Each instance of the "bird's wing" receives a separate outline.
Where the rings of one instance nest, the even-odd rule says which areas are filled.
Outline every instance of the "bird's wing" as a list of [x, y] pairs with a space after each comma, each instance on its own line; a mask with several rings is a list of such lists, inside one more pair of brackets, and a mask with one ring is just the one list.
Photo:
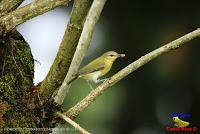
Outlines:
[[104, 70], [104, 66], [102, 65], [100, 66], [98, 66], [94, 68], [90, 69], [83, 69], [81, 70], [77, 73], [78, 77], [79, 75], [83, 75], [91, 73], [102, 70], [103, 68]]
[[78, 76], [87, 74], [102, 70], [103, 69], [105, 68], [105, 64], [101, 63], [103, 62], [96, 61], [98, 62], [94, 61], [92, 62], [80, 69], [76, 75]]

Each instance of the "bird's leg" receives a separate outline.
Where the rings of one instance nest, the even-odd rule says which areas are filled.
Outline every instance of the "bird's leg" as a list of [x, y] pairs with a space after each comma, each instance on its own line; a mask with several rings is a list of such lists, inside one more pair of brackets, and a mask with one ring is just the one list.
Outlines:
[[97, 83], [106, 81], [108, 78], [104, 78], [106, 79], [100, 79], [102, 80], [98, 79], [93, 82]]
[[86, 80], [87, 83], [92, 90], [94, 90], [94, 89], [90, 83], [89, 80]]

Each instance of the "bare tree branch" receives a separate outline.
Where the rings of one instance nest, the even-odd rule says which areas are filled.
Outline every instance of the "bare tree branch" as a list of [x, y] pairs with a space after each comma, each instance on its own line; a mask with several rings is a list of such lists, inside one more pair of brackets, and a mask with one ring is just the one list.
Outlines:
[[107, 89], [111, 86], [112, 86], [119, 81], [131, 73], [144, 65], [150, 61], [163, 54], [170, 51], [178, 48], [184, 44], [200, 36], [200, 29], [198, 29], [177, 39], [155, 50], [143, 56], [126, 67], [120, 71], [104, 82], [100, 85], [94, 90], [92, 90], [88, 96], [87, 96], [81, 101], [71, 108], [66, 112], [64, 114], [70, 118], [74, 118], [78, 116], [80, 112], [84, 110], [86, 108], [93, 102], [94, 102], [96, 98], [100, 95]]
[[56, 114], [70, 124], [75, 128], [78, 130], [83, 134], [91, 134], [83, 128], [78, 124], [65, 115], [59, 112], [56, 113]]
[[83, 27], [84, 22], [89, 9], [90, 4], [90, 0], [74, 0], [74, 3], [73, 8], [71, 14], [70, 20], [69, 22], [62, 41], [56, 57], [52, 66], [48, 74], [44, 80], [41, 85], [40, 90], [42, 94], [42, 100], [45, 100], [49, 98], [52, 94], [62, 83], [68, 71], [72, 59], [78, 43]]
[[69, 85], [67, 84], [71, 78], [71, 77], [78, 69], [84, 56], [86, 52], [88, 47], [89, 47], [92, 36], [96, 23], [98, 20], [103, 8], [106, 1], [107, 0], [94, 0], [86, 18], [86, 19], [83, 30], [81, 34], [80, 41], [79, 39], [78, 45], [71, 64], [68, 72], [66, 76], [64, 81], [58, 91], [57, 97], [56, 95], [54, 99], [55, 101], [55, 102], [61, 105], [63, 102], [69, 87]]
[[24, 0], [1, 0], [0, 3], [0, 17], [10, 12], [11, 11], [12, 11], [18, 7]]
[[4, 16], [0, 19], [0, 36], [4, 35], [8, 32], [15, 28], [18, 25], [36, 16], [40, 15], [57, 7], [62, 5], [66, 5], [70, 0], [35, 0], [35, 1], [25, 6], [13, 11], [8, 14]]

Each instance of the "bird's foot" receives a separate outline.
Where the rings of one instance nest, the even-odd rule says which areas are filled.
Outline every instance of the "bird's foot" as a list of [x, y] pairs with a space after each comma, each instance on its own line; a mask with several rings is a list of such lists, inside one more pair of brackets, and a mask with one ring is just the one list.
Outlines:
[[90, 83], [89, 80], [86, 80], [87, 83], [92, 90], [94, 90], [94, 89]]
[[95, 81], [94, 82], [96, 83], [103, 82], [109, 79], [108, 78], [102, 79], [100, 79], [102, 80], [98, 79]]

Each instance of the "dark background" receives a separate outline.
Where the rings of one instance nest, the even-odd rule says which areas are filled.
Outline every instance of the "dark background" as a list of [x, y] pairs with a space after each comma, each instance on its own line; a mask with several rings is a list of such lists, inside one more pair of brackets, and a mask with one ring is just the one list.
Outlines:
[[[131, 74], [112, 87], [96, 100], [97, 101], [79, 115], [77, 120], [82, 126], [92, 133], [97, 134], [164, 134], [171, 133], [164, 130], [168, 126], [174, 126], [170, 115], [173, 113], [191, 114], [190, 118], [185, 120], [190, 122], [191, 126], [196, 126], [200, 129], [199, 101], [200, 95], [200, 82], [199, 78], [200, 72], [199, 50], [200, 39], [195, 39], [182, 47], [159, 57]], [[149, 52], [190, 32], [200, 27], [200, 1], [175, 1], [169, 0], [165, 1], [153, 0], [155, 1], [137, 0], [108, 0], [106, 4], [98, 25], [103, 29], [105, 47], [96, 51], [85, 63], [105, 52], [110, 50], [114, 50], [120, 53], [126, 53], [126, 58], [117, 60], [107, 77], [111, 76], [118, 71], [137, 59]], [[71, 107], [91, 91], [84, 80], [77, 80], [73, 85], [66, 101], [66, 108]], [[171, 132], [176, 134], [179, 132]]]

